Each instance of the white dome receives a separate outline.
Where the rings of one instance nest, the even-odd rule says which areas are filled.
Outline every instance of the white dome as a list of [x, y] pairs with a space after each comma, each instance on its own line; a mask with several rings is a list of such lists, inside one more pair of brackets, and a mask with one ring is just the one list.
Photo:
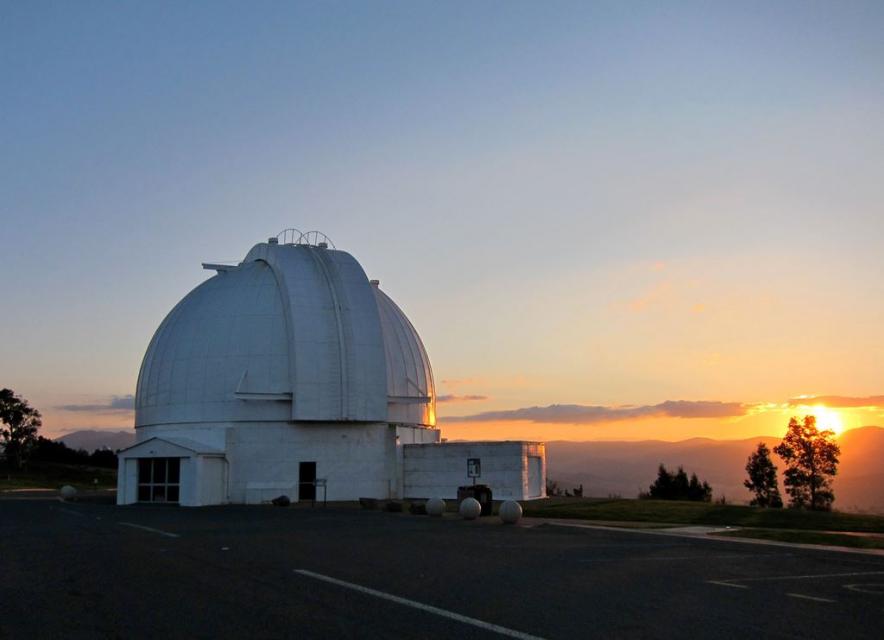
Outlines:
[[136, 426], [243, 421], [336, 421], [381, 422], [435, 426], [435, 390], [430, 363], [417, 332], [399, 308], [374, 284], [370, 283], [358, 262], [346, 252], [310, 245], [263, 243], [256, 245], [237, 267], [210, 266], [219, 272], [187, 295], [166, 317], [152, 339], [142, 363], [136, 391]]

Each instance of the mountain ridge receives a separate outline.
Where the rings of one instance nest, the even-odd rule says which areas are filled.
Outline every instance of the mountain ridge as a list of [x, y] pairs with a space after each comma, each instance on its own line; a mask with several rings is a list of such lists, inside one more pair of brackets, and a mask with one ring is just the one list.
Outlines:
[[[678, 441], [645, 440], [641, 441], [574, 441], [560, 440], [547, 442], [547, 477], [566, 489], [583, 483], [585, 495], [634, 497], [646, 490], [656, 476], [657, 466], [662, 463], [671, 468], [683, 466], [688, 473], [694, 472], [712, 485], [715, 498], [725, 497], [728, 502], [747, 503], [751, 496], [743, 485], [746, 461], [758, 442], [764, 442], [771, 448], [782, 440], [776, 436], [757, 436], [731, 440], [700, 439], [694, 438]], [[866, 426], [846, 431], [836, 438], [842, 450], [838, 474], [834, 481], [835, 507], [841, 510], [884, 512], [884, 470], [879, 462], [884, 459], [884, 427]], [[774, 455], [780, 479], [784, 468], [782, 461]]]

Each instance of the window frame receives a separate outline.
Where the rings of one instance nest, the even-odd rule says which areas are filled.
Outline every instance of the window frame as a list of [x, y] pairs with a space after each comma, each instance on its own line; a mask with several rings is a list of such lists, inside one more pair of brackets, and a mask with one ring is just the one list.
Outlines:
[[[137, 489], [136, 498], [138, 503], [157, 503], [180, 504], [181, 484], [181, 463], [182, 457], [165, 457], [139, 458], [137, 472]], [[150, 472], [146, 482], [142, 476], [143, 462], [147, 462]], [[173, 460], [177, 470], [177, 481], [171, 482]], [[162, 481], [156, 481], [161, 476], [157, 472], [160, 466], [162, 470]], [[173, 489], [175, 500], [170, 500], [170, 489]], [[147, 495], [147, 499], [143, 499], [143, 495]]]

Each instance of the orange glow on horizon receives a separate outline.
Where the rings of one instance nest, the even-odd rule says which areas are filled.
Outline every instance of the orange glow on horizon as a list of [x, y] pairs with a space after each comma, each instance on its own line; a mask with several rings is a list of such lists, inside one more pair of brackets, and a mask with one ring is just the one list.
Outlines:
[[727, 419], [691, 419], [668, 417], [651, 417], [620, 421], [588, 424], [547, 423], [524, 420], [504, 420], [465, 422], [447, 422], [443, 416], [437, 425], [442, 431], [442, 436], [451, 440], [522, 439], [548, 441], [562, 440], [575, 441], [626, 441], [659, 440], [674, 442], [698, 437], [719, 440], [736, 440], [760, 437], [783, 437], [791, 417], [801, 419], [806, 415], [815, 415], [819, 430], [830, 429], [838, 438], [851, 429], [867, 426], [884, 427], [884, 418], [881, 407], [845, 408], [833, 408], [820, 404], [794, 405], [769, 403], [756, 405], [742, 417]]
[[844, 420], [842, 413], [838, 411], [820, 404], [811, 406], [802, 405], [797, 408], [799, 415], [814, 415], [816, 418], [817, 428], [821, 430], [830, 430], [834, 432], [836, 436], [840, 436], [845, 429]]

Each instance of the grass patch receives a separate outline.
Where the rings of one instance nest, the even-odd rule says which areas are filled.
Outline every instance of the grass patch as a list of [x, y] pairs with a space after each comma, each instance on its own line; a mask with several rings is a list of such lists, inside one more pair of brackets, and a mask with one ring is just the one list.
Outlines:
[[763, 529], [792, 529], [826, 531], [848, 531], [884, 533], [884, 516], [835, 512], [817, 512], [789, 509], [767, 509], [738, 505], [724, 505], [679, 501], [612, 499], [553, 498], [522, 503], [525, 515], [532, 517], [559, 518], [629, 522], [651, 522], [671, 524], [756, 527]]
[[875, 536], [852, 535], [848, 534], [811, 531], [805, 531], [774, 529], [744, 529], [713, 534], [718, 536], [760, 539], [794, 543], [837, 546], [872, 549], [884, 549], [884, 538]]
[[[57, 489], [66, 484], [73, 486], [79, 490], [116, 488], [116, 469], [52, 463], [31, 462], [26, 469], [15, 471], [4, 469], [0, 470], [0, 491], [20, 489], [46, 488]], [[94, 479], [98, 479], [98, 484], [94, 484]]]

